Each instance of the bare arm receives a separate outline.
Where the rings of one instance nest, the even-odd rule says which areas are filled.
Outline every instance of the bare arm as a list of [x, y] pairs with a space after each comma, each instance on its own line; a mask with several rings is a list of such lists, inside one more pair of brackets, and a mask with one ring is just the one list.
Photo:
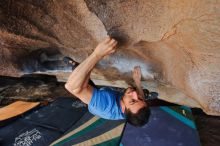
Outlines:
[[144, 94], [141, 84], [141, 70], [140, 66], [135, 66], [132, 73], [133, 75], [133, 79], [136, 85], [138, 92], [141, 96], [143, 98], [144, 98]]
[[97, 46], [92, 54], [85, 60], [79, 65], [77, 66], [68, 79], [67, 83], [65, 84], [65, 88], [71, 93], [83, 101], [84, 103], [88, 104], [90, 101], [92, 95], [93, 87], [88, 84], [89, 79], [91, 71], [100, 60], [107, 55], [108, 55], [115, 52], [115, 47], [117, 44], [117, 43], [114, 39], [108, 38], [106, 40], [102, 42]]

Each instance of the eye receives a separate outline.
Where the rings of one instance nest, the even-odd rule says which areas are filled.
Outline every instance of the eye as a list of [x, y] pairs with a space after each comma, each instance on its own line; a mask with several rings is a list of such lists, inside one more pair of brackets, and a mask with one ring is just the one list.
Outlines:
[[132, 105], [136, 102], [133, 98], [131, 101], [128, 102]]
[[145, 99], [141, 98], [137, 98], [141, 101], [145, 101]]

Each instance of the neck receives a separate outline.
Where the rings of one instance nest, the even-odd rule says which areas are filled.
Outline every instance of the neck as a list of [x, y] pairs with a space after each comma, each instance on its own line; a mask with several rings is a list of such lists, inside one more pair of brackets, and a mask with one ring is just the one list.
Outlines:
[[123, 113], [125, 113], [125, 105], [122, 99], [123, 99], [123, 96], [120, 100], [120, 107]]

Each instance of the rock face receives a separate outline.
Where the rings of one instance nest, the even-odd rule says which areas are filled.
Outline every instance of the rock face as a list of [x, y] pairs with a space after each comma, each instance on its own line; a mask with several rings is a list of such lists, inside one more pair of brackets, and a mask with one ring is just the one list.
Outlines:
[[62, 80], [66, 80], [71, 70], [62, 64], [61, 58], [66, 55], [71, 57], [80, 62], [86, 58], [93, 50], [96, 45], [108, 35], [115, 38], [120, 42], [116, 53], [100, 61], [96, 68], [92, 73], [92, 79], [98, 84], [125, 87], [132, 82], [130, 73], [135, 65], [141, 65], [143, 76], [143, 87], [159, 93], [159, 98], [172, 102], [202, 108], [206, 113], [214, 115], [220, 115], [220, 8], [220, 1], [200, 0], [191, 0], [177, 1], [169, 0], [165, 1], [161, 0], [113, 0], [109, 1], [99, 0], [68, 0], [64, 1], [54, 0], [43, 0], [39, 1], [31, 0], [0, 0], [0, 61], [1, 75], [19, 76], [31, 72], [43, 72], [49, 74], [54, 74]]

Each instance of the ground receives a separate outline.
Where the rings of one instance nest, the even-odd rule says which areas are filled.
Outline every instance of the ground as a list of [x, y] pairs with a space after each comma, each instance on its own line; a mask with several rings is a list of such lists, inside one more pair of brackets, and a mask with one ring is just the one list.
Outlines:
[[[74, 97], [65, 90], [64, 86], [64, 82], [58, 82], [54, 76], [42, 75], [29, 75], [21, 78], [5, 77], [1, 77], [0, 80], [0, 107], [2, 107], [11, 103], [17, 100], [32, 101], [40, 101], [42, 105], [43, 104], [45, 105], [52, 101], [58, 97]], [[219, 135], [220, 129], [219, 125], [220, 123], [220, 117], [211, 116], [207, 115], [200, 110], [198, 109], [192, 109], [196, 124], [199, 134], [201, 142], [203, 146], [216, 146], [220, 144], [220, 139]], [[171, 103], [167, 103], [159, 101], [155, 101], [151, 103], [151, 106], [168, 105]]]

